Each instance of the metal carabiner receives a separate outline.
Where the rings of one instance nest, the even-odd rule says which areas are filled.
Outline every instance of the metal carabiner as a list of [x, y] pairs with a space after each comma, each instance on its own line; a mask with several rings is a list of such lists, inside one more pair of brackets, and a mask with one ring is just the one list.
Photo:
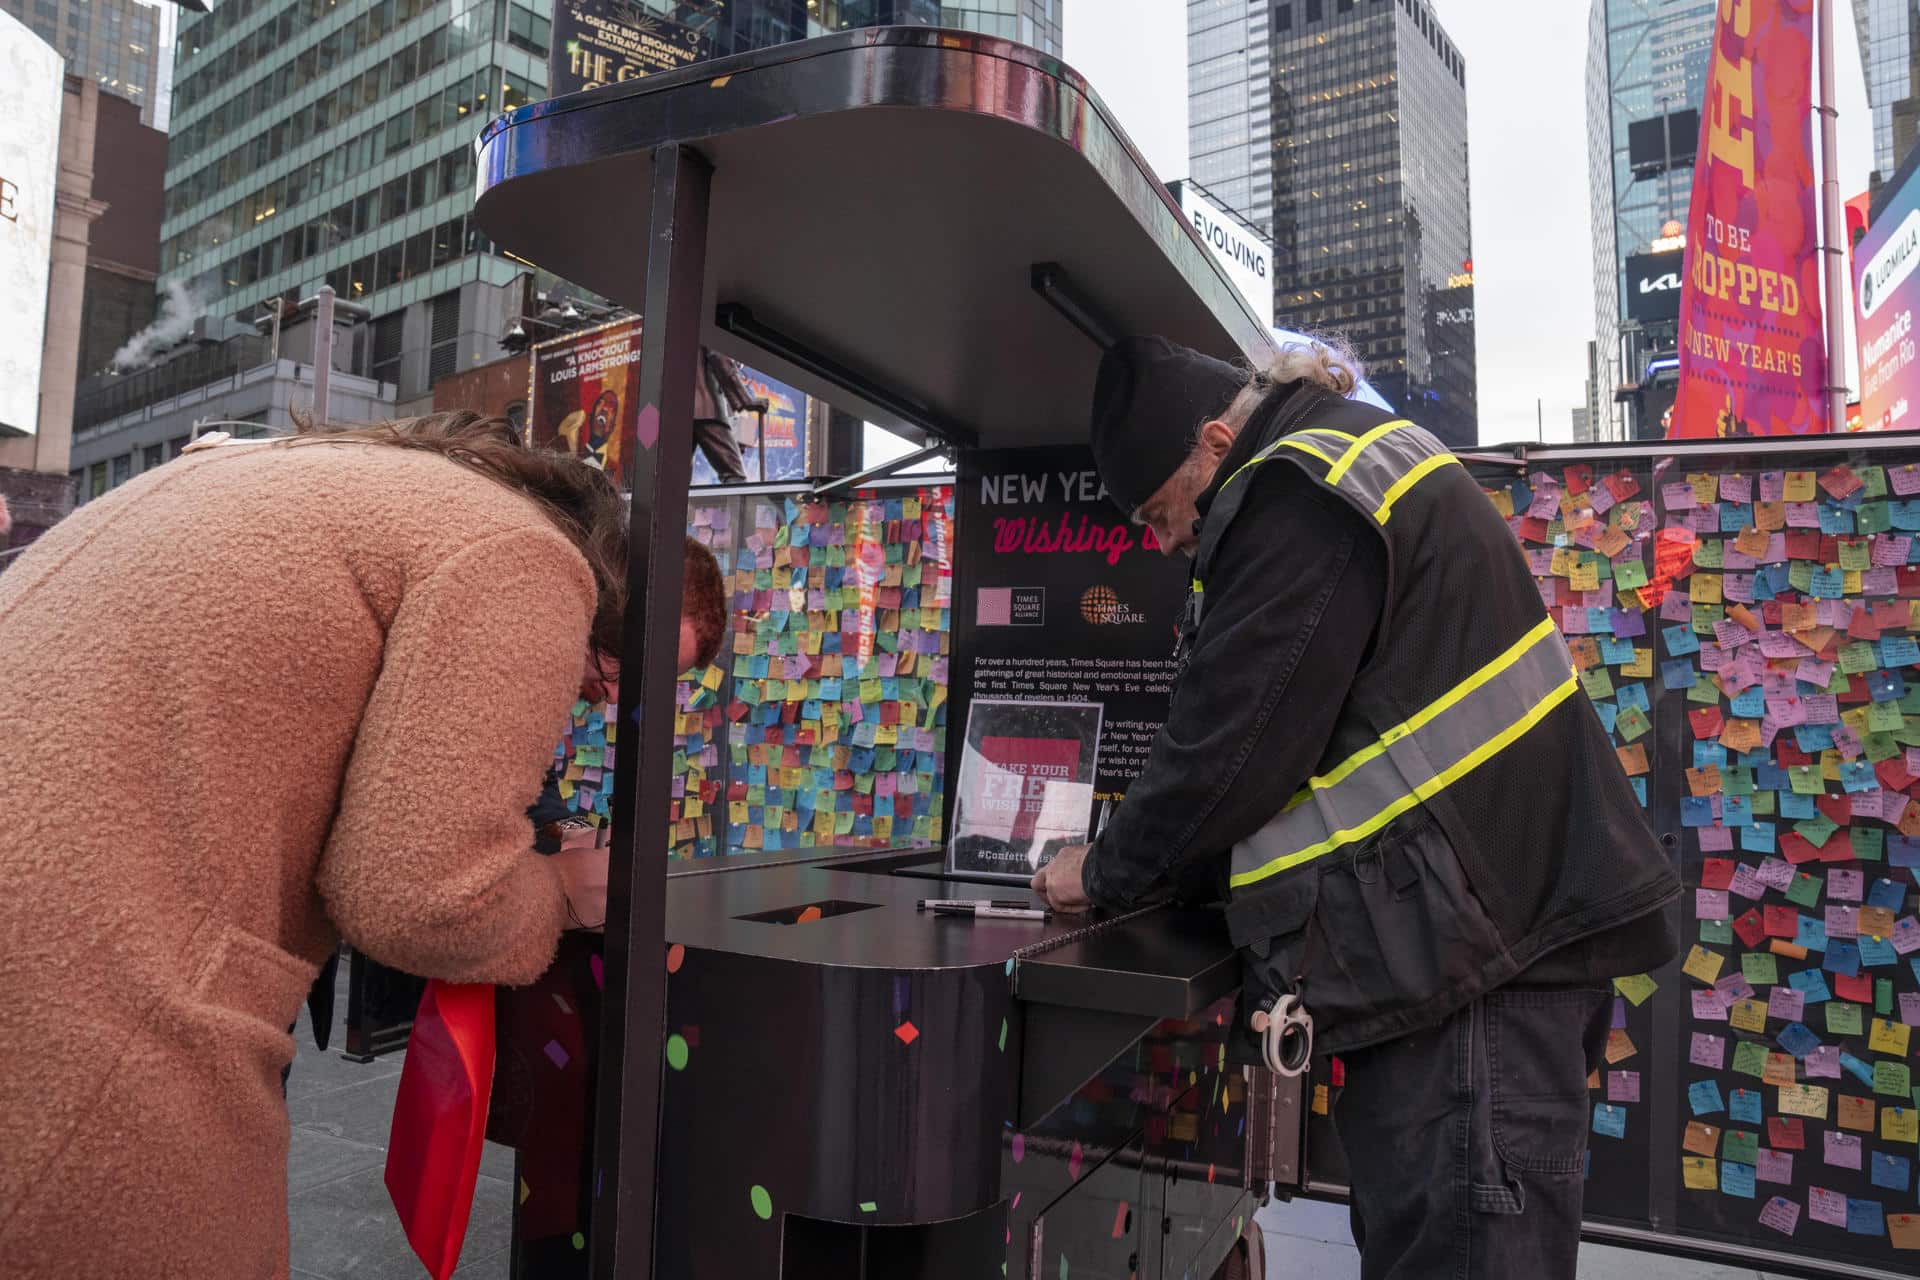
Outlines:
[[1256, 1010], [1250, 1017], [1251, 1028], [1261, 1036], [1263, 1058], [1268, 1068], [1282, 1077], [1294, 1078], [1306, 1072], [1312, 1056], [1312, 1017], [1294, 993], [1280, 996], [1271, 1010]]

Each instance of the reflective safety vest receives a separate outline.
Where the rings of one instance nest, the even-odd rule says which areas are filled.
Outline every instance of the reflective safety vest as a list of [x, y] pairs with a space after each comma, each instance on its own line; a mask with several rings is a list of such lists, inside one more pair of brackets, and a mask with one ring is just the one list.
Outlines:
[[1388, 583], [1371, 654], [1349, 690], [1289, 689], [1285, 698], [1340, 697], [1342, 708], [1319, 767], [1264, 826], [1232, 848], [1228, 921], [1236, 943], [1249, 949], [1249, 977], [1302, 995], [1325, 1051], [1375, 1042], [1439, 1019], [1559, 945], [1645, 913], [1677, 894], [1680, 882], [1653, 837], [1593, 708], [1579, 693], [1577, 672], [1511, 533], [1456, 457], [1414, 423], [1320, 392], [1298, 390], [1278, 413], [1257, 413], [1248, 428], [1271, 435], [1219, 488], [1201, 529], [1184, 633], [1189, 643], [1206, 618], [1205, 580], [1243, 505], [1259, 500], [1261, 468], [1291, 466], [1342, 497], [1387, 549]]

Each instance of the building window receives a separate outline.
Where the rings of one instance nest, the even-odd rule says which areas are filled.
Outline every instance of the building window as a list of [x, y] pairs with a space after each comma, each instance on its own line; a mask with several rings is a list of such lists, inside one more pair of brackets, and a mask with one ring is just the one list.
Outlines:
[[112, 472], [111, 487], [117, 487], [125, 483], [132, 477], [132, 454], [127, 454], [112, 459]]
[[1275, 26], [1277, 30], [1283, 31], [1292, 30], [1292, 9], [1290, 3], [1282, 3], [1275, 8]]
[[1321, 21], [1323, 16], [1323, 5], [1322, 0], [1306, 0], [1306, 7], [1305, 20], [1309, 24]]
[[161, 466], [165, 460], [165, 446], [160, 444], [145, 446], [143, 453], [142, 470], [150, 470]]
[[89, 497], [97, 498], [105, 494], [108, 488], [108, 482], [107, 463], [103, 461], [92, 465], [89, 476]]

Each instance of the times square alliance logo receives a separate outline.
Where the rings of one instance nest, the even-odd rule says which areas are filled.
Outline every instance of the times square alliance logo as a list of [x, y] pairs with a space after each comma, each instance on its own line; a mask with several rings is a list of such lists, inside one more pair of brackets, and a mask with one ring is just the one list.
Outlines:
[[1148, 621], [1146, 615], [1120, 599], [1112, 589], [1103, 585], [1095, 585], [1085, 590], [1080, 601], [1080, 610], [1084, 620], [1091, 625], [1111, 625], [1142, 624]]

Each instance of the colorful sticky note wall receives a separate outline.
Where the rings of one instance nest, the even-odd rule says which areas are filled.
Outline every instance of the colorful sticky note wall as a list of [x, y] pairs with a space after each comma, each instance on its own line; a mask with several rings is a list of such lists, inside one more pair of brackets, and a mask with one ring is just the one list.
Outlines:
[[758, 497], [699, 502], [690, 513], [691, 535], [715, 551], [729, 584], [733, 621], [716, 666], [680, 683], [676, 704], [672, 854], [683, 857], [841, 845], [878, 847], [940, 841], [943, 821], [947, 686], [951, 636], [953, 500], [950, 486], [873, 493], [834, 503]]
[[1633, 1083], [1605, 1067], [1594, 1079], [1594, 1134], [1617, 1138], [1634, 1128], [1640, 1101], [1662, 1091], [1680, 1100], [1674, 1133], [1653, 1135], [1654, 1159], [1680, 1162], [1684, 1222], [1691, 1198], [1702, 1222], [1748, 1222], [1788, 1236], [1830, 1230], [1808, 1245], [1865, 1251], [1920, 1248], [1911, 1227], [1920, 1100], [1912, 1064], [1920, 1021], [1920, 920], [1915, 911], [1920, 832], [1920, 469], [1861, 461], [1760, 470], [1674, 462], [1640, 474], [1581, 463], [1498, 481], [1485, 491], [1516, 534], [1545, 603], [1566, 636], [1585, 689], [1656, 828], [1681, 835], [1688, 947], [1667, 973], [1617, 982], [1620, 998], [1681, 1000], [1687, 1032], [1673, 1052], [1640, 1060]]

